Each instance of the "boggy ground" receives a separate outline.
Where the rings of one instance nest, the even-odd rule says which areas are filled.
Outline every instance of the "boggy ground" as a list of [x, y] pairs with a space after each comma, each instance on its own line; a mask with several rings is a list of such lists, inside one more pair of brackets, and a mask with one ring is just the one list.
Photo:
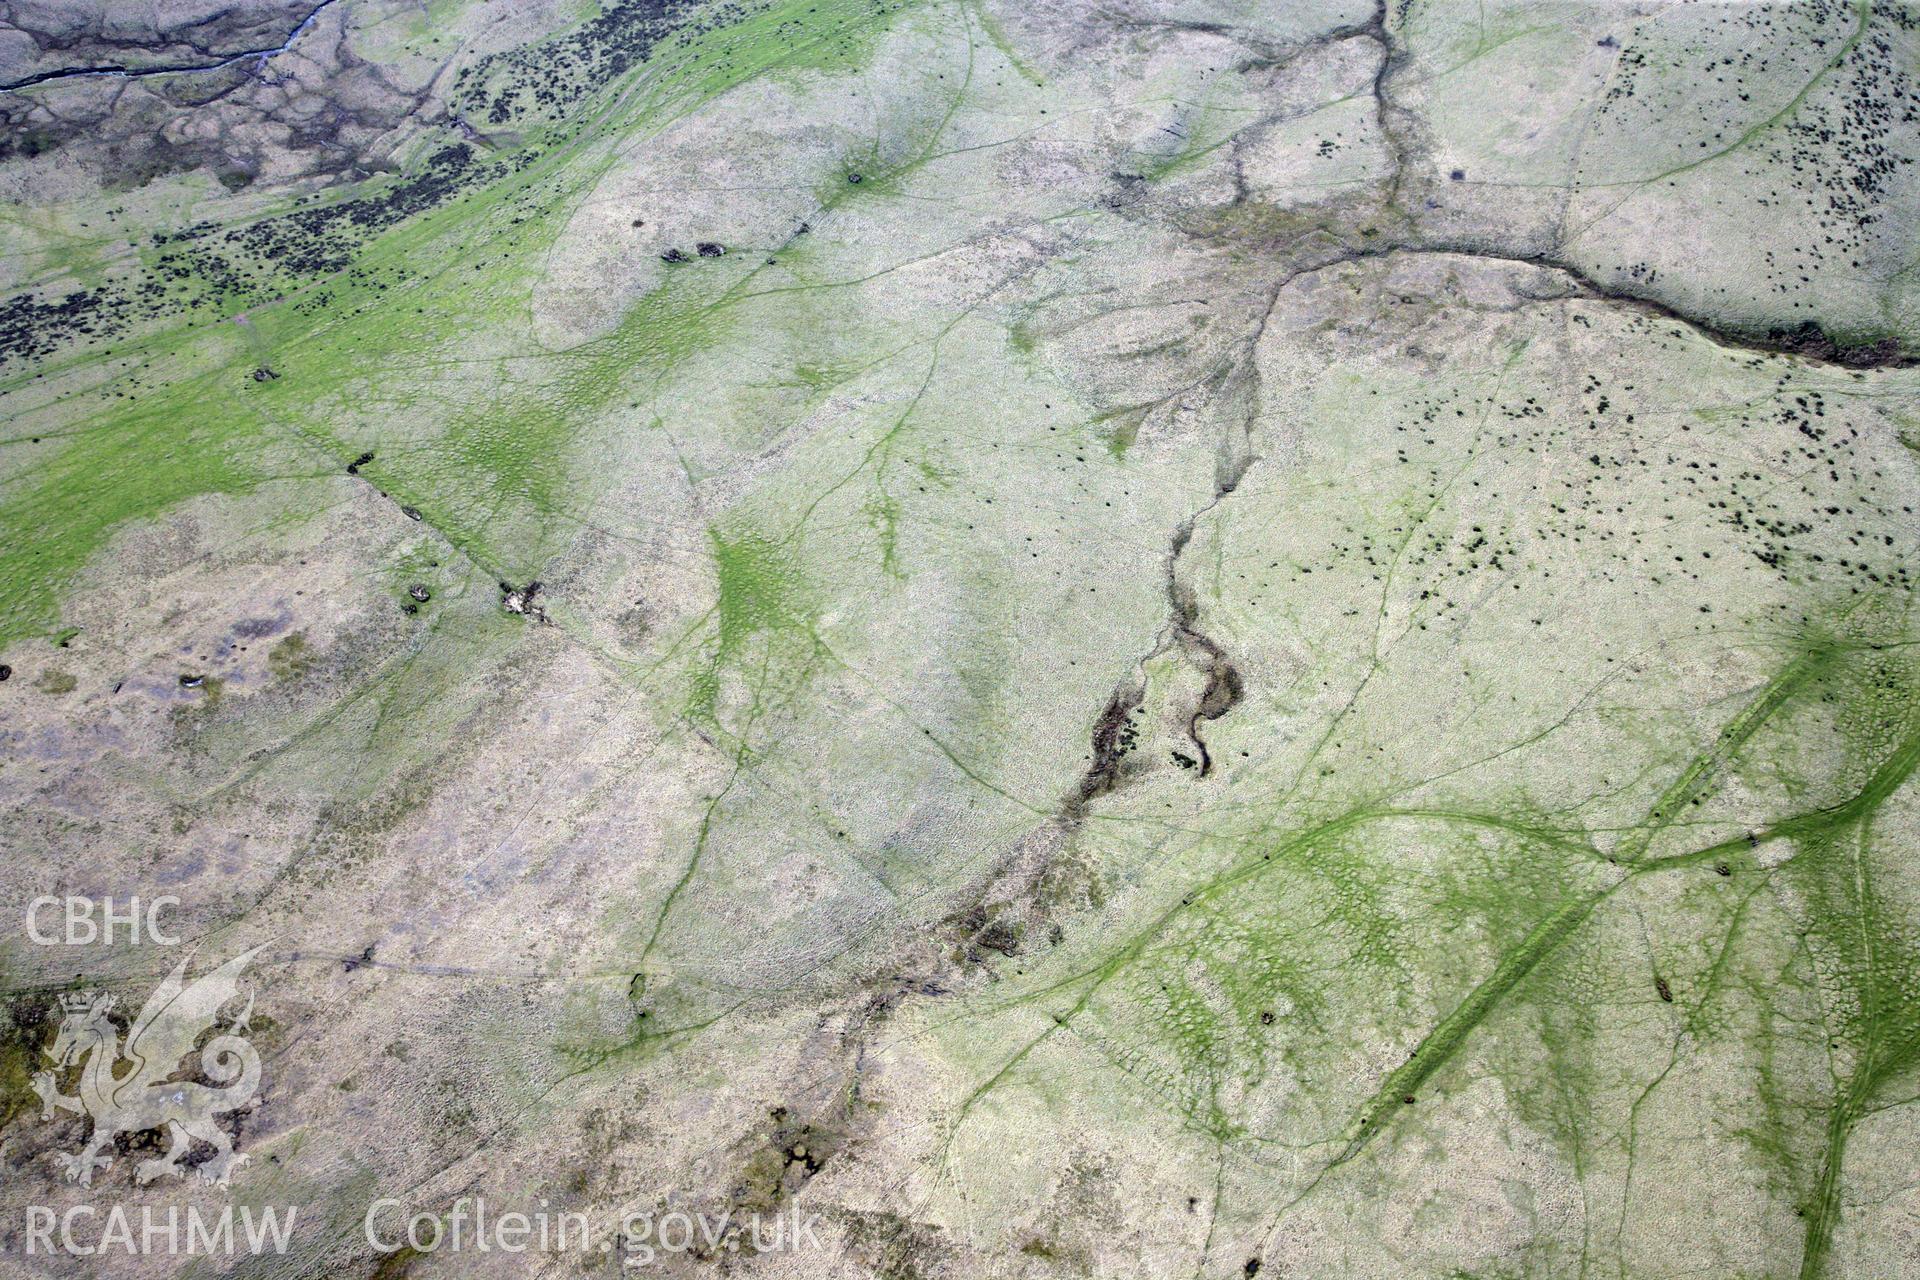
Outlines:
[[[8, 1261], [34, 1275], [507, 1276], [621, 1273], [630, 1214], [815, 1213], [819, 1247], [757, 1251], [739, 1234], [652, 1257], [656, 1272], [827, 1276], [1886, 1276], [1913, 1270], [1920, 988], [1914, 848], [1920, 705], [1912, 574], [1918, 432], [1912, 15], [1878, 3], [1761, 6], [808, 3], [502, 6], [261, 6], [230, 41], [141, 30], [147, 76], [59, 76], [5, 91], [8, 301], [0, 305], [1, 878], [18, 909], [40, 894], [177, 896], [185, 947], [47, 948], [7, 935], [11, 1030], [1, 1049]], [[242, 1154], [230, 1188], [133, 1180], [158, 1135], [136, 1136], [88, 1189], [60, 1178], [87, 1120], [43, 1121], [30, 1081], [73, 987], [118, 992], [122, 1025], [185, 953], [198, 973], [253, 945], [258, 1099], [226, 1121]], [[26, 1205], [299, 1205], [283, 1257], [23, 1257]], [[377, 1252], [361, 1228], [376, 1197], [444, 1215], [461, 1197], [587, 1213], [591, 1244], [568, 1253]]]

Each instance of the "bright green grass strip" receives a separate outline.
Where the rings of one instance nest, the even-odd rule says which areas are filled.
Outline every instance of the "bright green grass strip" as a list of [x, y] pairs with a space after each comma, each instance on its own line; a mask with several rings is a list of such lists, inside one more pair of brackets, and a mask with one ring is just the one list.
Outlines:
[[[15, 469], [0, 494], [0, 542], [8, 551], [8, 571], [0, 577], [0, 647], [56, 625], [59, 597], [118, 527], [162, 513], [199, 494], [246, 494], [274, 476], [323, 478], [355, 457], [365, 436], [341, 429], [342, 413], [364, 406], [370, 422], [399, 418], [407, 447], [362, 469], [393, 500], [415, 508], [477, 565], [506, 578], [534, 577], [548, 558], [562, 508], [592, 496], [570, 492], [578, 477], [577, 445], [617, 396], [725, 331], [714, 309], [676, 282], [636, 305], [614, 333], [534, 369], [485, 340], [523, 332], [540, 251], [558, 234], [572, 208], [617, 159], [623, 141], [648, 134], [748, 80], [773, 72], [857, 66], [905, 5], [883, 9], [850, 0], [795, 0], [762, 9], [729, 26], [658, 46], [656, 59], [599, 92], [581, 120], [535, 136], [548, 150], [534, 163], [385, 232], [355, 260], [367, 277], [339, 276], [297, 287], [282, 302], [250, 313], [251, 332], [200, 317], [102, 352], [50, 362], [38, 371], [88, 376], [133, 349], [192, 371], [130, 400], [84, 391], [61, 409], [79, 424], [63, 441], [10, 444], [49, 452]], [[475, 347], [484, 351], [476, 381], [494, 377], [507, 389], [495, 400], [463, 388], [458, 369]], [[255, 385], [246, 374], [270, 359], [280, 380]], [[7, 382], [15, 392], [35, 385], [30, 373]]]
[[[29, 471], [10, 482], [0, 505], [0, 545], [6, 548], [6, 569], [0, 576], [0, 645], [53, 628], [55, 598], [94, 550], [122, 523], [159, 513], [197, 494], [247, 492], [264, 478], [257, 460], [229, 447], [229, 432], [213, 377], [201, 377], [183, 386], [179, 395], [123, 411], [109, 423], [84, 426]], [[204, 417], [191, 414], [186, 408], [197, 397], [210, 406]]]

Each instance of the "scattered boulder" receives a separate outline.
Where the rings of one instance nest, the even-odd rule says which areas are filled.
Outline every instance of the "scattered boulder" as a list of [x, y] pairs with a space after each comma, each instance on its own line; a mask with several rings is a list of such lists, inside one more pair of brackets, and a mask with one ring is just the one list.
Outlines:
[[536, 602], [535, 598], [542, 585], [537, 581], [531, 581], [524, 587], [517, 588], [506, 582], [499, 583], [502, 594], [502, 608], [508, 613], [530, 617], [543, 622], [547, 620], [545, 612]]

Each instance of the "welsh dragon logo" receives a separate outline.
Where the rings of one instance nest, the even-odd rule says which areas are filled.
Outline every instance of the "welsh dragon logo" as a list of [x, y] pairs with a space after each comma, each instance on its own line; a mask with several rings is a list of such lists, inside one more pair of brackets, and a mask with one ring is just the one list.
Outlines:
[[112, 1163], [107, 1150], [118, 1134], [169, 1128], [172, 1142], [164, 1156], [139, 1162], [134, 1175], [142, 1186], [164, 1176], [184, 1176], [180, 1162], [196, 1139], [212, 1146], [216, 1153], [197, 1169], [201, 1179], [223, 1187], [246, 1156], [236, 1152], [215, 1116], [239, 1108], [252, 1098], [260, 1082], [261, 1064], [257, 1052], [244, 1037], [254, 1002], [250, 992], [244, 1009], [200, 1049], [200, 1066], [213, 1086], [191, 1081], [168, 1081], [223, 1009], [237, 995], [240, 975], [262, 947], [252, 948], [187, 986], [183, 981], [188, 961], [183, 959], [148, 999], [131, 1025], [123, 1052], [111, 1013], [116, 997], [73, 992], [60, 998], [64, 1015], [52, 1047], [45, 1051], [61, 1072], [79, 1065], [77, 1095], [60, 1094], [55, 1071], [38, 1071], [31, 1084], [43, 1102], [42, 1119], [52, 1119], [56, 1108], [92, 1118], [92, 1135], [78, 1153], [56, 1153], [56, 1161], [69, 1180], [91, 1185], [95, 1170]]

